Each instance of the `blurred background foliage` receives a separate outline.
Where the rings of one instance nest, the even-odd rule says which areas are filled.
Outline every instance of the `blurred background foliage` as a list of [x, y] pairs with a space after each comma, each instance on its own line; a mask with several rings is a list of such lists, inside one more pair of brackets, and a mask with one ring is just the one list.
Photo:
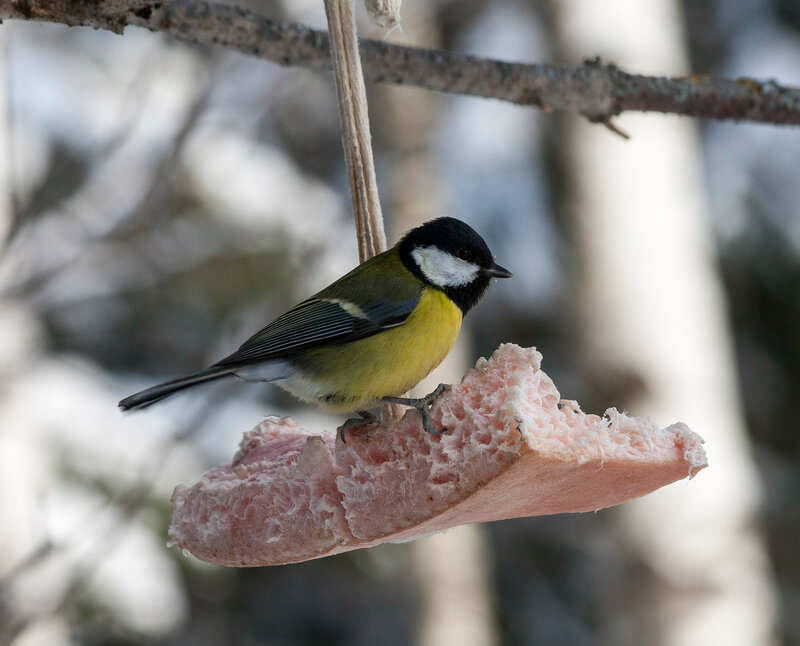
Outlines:
[[[357, 257], [338, 127], [334, 89], [330, 76], [277, 66], [219, 49], [210, 51], [130, 28], [124, 36], [46, 24], [7, 23], [0, 27], [5, 84], [9, 224], [0, 267], [0, 342], [4, 471], [0, 484], [0, 640], [15, 644], [413, 644], [421, 603], [407, 545], [386, 546], [286, 567], [239, 570], [210, 567], [165, 547], [171, 488], [230, 458], [242, 433], [270, 414], [293, 414], [306, 428], [332, 430], [341, 421], [304, 407], [271, 386], [231, 384], [189, 394], [136, 416], [119, 416], [115, 401], [145, 385], [203, 367], [233, 350], [251, 332], [354, 265]], [[489, 354], [502, 340], [537, 346], [562, 393], [597, 412], [612, 404], [602, 386], [581, 375], [569, 283], [573, 252], [561, 218], [566, 190], [561, 177], [560, 117], [502, 103], [385, 86], [369, 86], [376, 162], [391, 241], [416, 223], [392, 217], [400, 202], [435, 188], [441, 212], [458, 216], [483, 233], [499, 261], [517, 276], [494, 290], [470, 316], [468, 360]], [[800, 295], [800, 138], [795, 129], [701, 122], [702, 151], [718, 267], [725, 285], [744, 409], [765, 493], [760, 523], [779, 594], [779, 643], [800, 644]], [[497, 644], [611, 644], [605, 615], [625, 610], [621, 571], [631, 567], [605, 513], [504, 521], [487, 527], [488, 562]], [[800, 12], [796, 0], [701, 1], [683, 4], [693, 72], [725, 76], [746, 75], [800, 85]], [[548, 2], [423, 2], [389, 39], [514, 60], [555, 60]], [[243, 4], [264, 14], [324, 26], [321, 1], [253, 2]], [[434, 160], [436, 173], [400, 173], [409, 140]], [[383, 37], [363, 20], [362, 35]]]

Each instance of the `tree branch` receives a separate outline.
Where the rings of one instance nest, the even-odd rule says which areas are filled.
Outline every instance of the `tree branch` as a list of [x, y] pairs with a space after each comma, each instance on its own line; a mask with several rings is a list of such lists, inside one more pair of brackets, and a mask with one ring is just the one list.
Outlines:
[[[782, 86], [773, 81], [760, 82], [749, 79], [715, 79], [704, 75], [681, 78], [652, 77], [630, 74], [594, 59], [576, 67], [502, 62], [447, 52], [399, 46], [370, 40], [360, 41], [364, 76], [372, 81], [410, 85], [443, 92], [495, 98], [523, 105], [535, 105], [549, 112], [555, 109], [579, 113], [596, 122], [604, 122], [624, 111], [652, 111], [723, 120], [731, 119], [778, 124], [800, 124], [800, 89]], [[328, 33], [295, 23], [270, 19], [241, 8], [193, 0], [177, 0], [169, 3], [135, 0], [0, 0], [0, 20], [13, 19], [55, 22], [73, 26], [86, 26], [122, 33], [127, 26], [142, 27], [198, 44], [219, 45], [280, 64], [326, 71], [331, 68]]]

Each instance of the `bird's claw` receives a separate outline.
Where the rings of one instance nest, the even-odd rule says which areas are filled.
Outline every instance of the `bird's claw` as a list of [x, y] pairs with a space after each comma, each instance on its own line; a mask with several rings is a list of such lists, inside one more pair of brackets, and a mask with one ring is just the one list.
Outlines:
[[432, 427], [428, 409], [442, 393], [451, 387], [447, 384], [440, 384], [435, 390], [424, 397], [418, 398], [386, 397], [382, 401], [386, 403], [400, 404], [412, 407], [417, 410], [421, 417], [423, 429], [426, 433], [433, 434], [442, 434], [447, 432], [448, 428], [435, 429]]
[[343, 443], [346, 443], [346, 431], [352, 428], [369, 424], [373, 424], [378, 421], [377, 417], [369, 411], [365, 410], [358, 411], [359, 417], [351, 418], [347, 419], [339, 429], [339, 435]]

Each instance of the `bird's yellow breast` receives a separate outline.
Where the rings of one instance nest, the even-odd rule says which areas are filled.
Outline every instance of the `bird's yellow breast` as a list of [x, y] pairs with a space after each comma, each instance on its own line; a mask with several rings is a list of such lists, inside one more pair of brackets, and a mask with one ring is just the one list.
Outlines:
[[418, 304], [403, 324], [353, 342], [322, 347], [304, 352], [298, 362], [296, 372], [289, 381], [279, 384], [299, 398], [317, 403], [330, 410], [343, 412], [368, 408], [383, 397], [401, 395], [429, 374], [449, 353], [459, 332], [462, 319], [461, 310], [441, 291], [423, 286]]

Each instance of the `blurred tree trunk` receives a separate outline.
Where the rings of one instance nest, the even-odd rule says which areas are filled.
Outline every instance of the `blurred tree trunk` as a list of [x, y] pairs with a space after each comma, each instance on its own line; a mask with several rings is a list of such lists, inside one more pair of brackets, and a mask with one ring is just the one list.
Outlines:
[[[605, 404], [623, 407], [638, 415], [648, 415], [661, 426], [681, 419], [706, 439], [711, 468], [689, 486], [673, 486], [618, 509], [617, 522], [623, 543], [637, 560], [627, 564], [625, 596], [616, 608], [605, 608], [607, 644], [698, 646], [712, 644], [759, 646], [774, 643], [775, 598], [766, 557], [755, 523], [760, 491], [740, 410], [730, 336], [725, 317], [725, 304], [708, 231], [696, 129], [690, 120], [635, 115], [619, 118], [616, 124], [633, 137], [629, 142], [602, 127], [577, 118], [568, 118], [564, 169], [572, 202], [568, 207], [579, 263], [575, 282], [590, 384], [603, 384]], [[600, 55], [604, 60], [646, 73], [685, 74], [688, 69], [679, 3], [673, 0], [594, 2], [590, 0], [567, 0], [554, 5], [556, 29], [567, 56], [572, 60]]]
[[4, 250], [11, 227], [12, 214], [11, 207], [10, 148], [8, 89], [9, 85], [8, 70], [8, 51], [7, 35], [5, 31], [0, 31], [0, 248]]
[[[41, 541], [39, 516], [41, 511], [40, 485], [43, 471], [46, 467], [36, 460], [35, 443], [19, 432], [24, 411], [16, 410], [9, 402], [8, 385], [37, 358], [37, 324], [29, 309], [20, 301], [10, 301], [5, 293], [8, 287], [2, 277], [7, 271], [0, 275], [0, 507], [3, 511], [4, 530], [0, 533], [0, 644], [17, 643], [66, 643], [68, 629], [60, 617], [54, 616], [38, 621], [20, 615], [15, 605], [16, 590], [13, 585], [3, 585], [5, 579], [34, 554]], [[12, 190], [13, 185], [9, 101], [9, 85], [8, 32], [0, 29], [0, 255], [5, 254], [13, 227]]]
[[[486, 536], [482, 527], [473, 524], [410, 543], [413, 572], [420, 592], [420, 614], [417, 635], [418, 646], [492, 646], [498, 642], [492, 607]], [[388, 213], [387, 223], [393, 240], [406, 231], [426, 221], [442, 215], [437, 161], [432, 153], [432, 137], [436, 130], [443, 99], [439, 94], [400, 87], [375, 87], [376, 123], [392, 154], [386, 175], [389, 183], [383, 191]], [[432, 391], [440, 383], [457, 383], [470, 365], [468, 356], [471, 345], [467, 328], [462, 330], [454, 348], [439, 368], [413, 390], [414, 396], [422, 396]], [[402, 9], [403, 23], [409, 26], [405, 40], [413, 39], [410, 45], [438, 46], [440, 37], [431, 2], [404, 3]]]

